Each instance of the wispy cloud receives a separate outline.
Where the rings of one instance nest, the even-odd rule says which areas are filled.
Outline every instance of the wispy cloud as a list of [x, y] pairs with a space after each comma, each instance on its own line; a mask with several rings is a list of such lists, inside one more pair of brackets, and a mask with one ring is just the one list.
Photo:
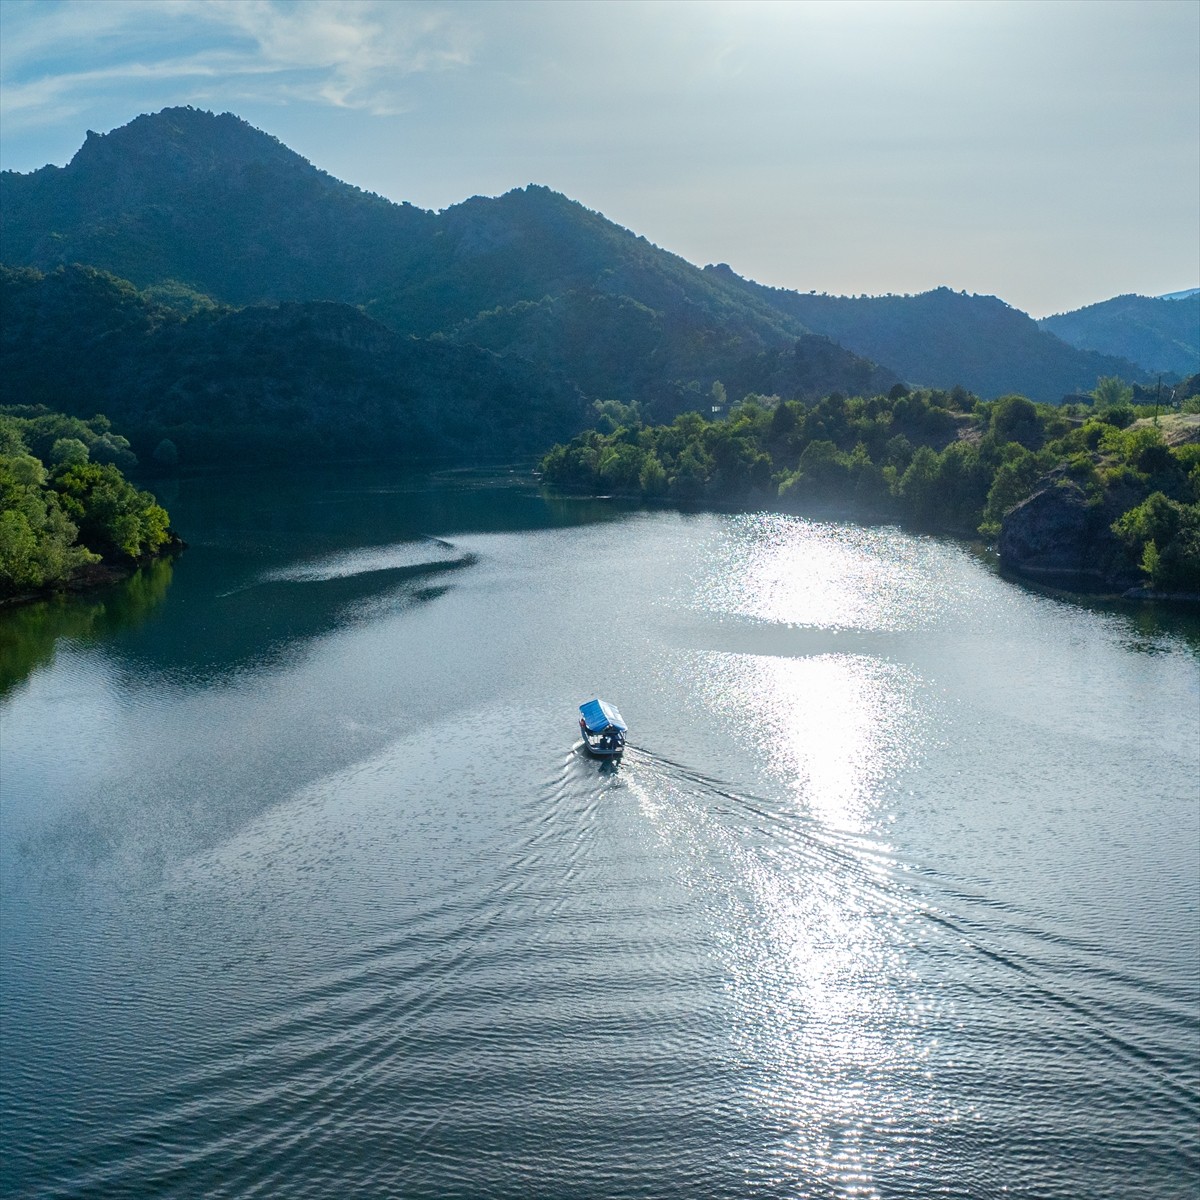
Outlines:
[[1118, 291], [1167, 291], [1185, 282], [1197, 259], [1198, 7], [1194, 0], [1017, 3], [1007, 0], [490, 0], [0, 0], [0, 162], [20, 172], [70, 160], [86, 127], [105, 132], [141, 113], [181, 104], [232, 112], [275, 134], [332, 174], [391, 197], [434, 208], [534, 181], [549, 183], [694, 261], [726, 261], [764, 283], [839, 291], [909, 291], [941, 282], [995, 293], [1033, 312], [1061, 311]]
[[407, 109], [406, 82], [414, 75], [469, 66], [476, 43], [470, 24], [453, 8], [365, 0], [302, 0], [298, 4], [264, 0], [69, 0], [57, 5], [3, 4], [3, 36], [0, 40], [0, 100], [7, 120], [17, 127], [41, 124], [93, 106], [98, 92], [143, 91], [149, 81], [160, 83], [163, 104], [191, 100], [199, 86], [228, 102], [274, 95], [281, 103], [299, 99], [382, 116]]

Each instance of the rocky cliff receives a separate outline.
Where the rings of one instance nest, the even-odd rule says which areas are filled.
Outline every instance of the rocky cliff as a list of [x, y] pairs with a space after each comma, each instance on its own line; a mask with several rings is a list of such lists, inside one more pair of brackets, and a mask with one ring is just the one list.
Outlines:
[[1049, 474], [1036, 491], [1004, 515], [998, 546], [1002, 568], [1032, 580], [1083, 591], [1123, 592], [1140, 584], [1142, 576], [1111, 529], [1112, 523], [1137, 500], [1110, 492], [1099, 498], [1089, 496], [1079, 484], [1060, 471]]

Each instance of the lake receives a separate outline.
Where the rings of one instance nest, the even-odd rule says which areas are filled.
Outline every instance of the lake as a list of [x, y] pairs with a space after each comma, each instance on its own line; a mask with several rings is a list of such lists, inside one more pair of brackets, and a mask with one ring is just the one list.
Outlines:
[[[1019, 587], [956, 541], [785, 515], [654, 512], [602, 500], [546, 500], [521, 472], [311, 471], [178, 480], [157, 488], [189, 550], [104, 594], [0, 614], [0, 1189], [9, 1197], [864, 1197], [1195, 1198], [1200, 1176], [1200, 624], [1182, 614], [1071, 602]], [[580, 753], [576, 706], [596, 693], [620, 706], [631, 746], [616, 769]]]

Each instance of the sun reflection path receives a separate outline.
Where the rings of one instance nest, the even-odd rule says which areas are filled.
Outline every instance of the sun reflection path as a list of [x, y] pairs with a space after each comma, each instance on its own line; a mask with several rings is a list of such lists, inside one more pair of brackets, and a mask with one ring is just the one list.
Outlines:
[[920, 1012], [910, 1004], [915, 977], [898, 945], [903, 939], [906, 920], [902, 905], [879, 879], [793, 877], [773, 870], [754, 871], [761, 954], [746, 958], [740, 985], [747, 1037], [763, 1070], [759, 1100], [778, 1128], [775, 1156], [779, 1182], [821, 1181], [838, 1196], [881, 1196], [877, 1181], [893, 1175], [899, 1163], [885, 1161], [894, 1150], [893, 1132], [920, 1132], [929, 1115], [923, 1083], [930, 1047]]
[[737, 730], [739, 738], [758, 747], [770, 774], [786, 786], [798, 806], [831, 828], [860, 833], [877, 825], [879, 786], [909, 765], [920, 749], [913, 696], [920, 683], [907, 668], [855, 654], [824, 654], [802, 659], [713, 653], [701, 678], [708, 705]]
[[830, 638], [813, 640], [814, 654], [796, 654], [796, 639], [779, 638], [779, 653], [734, 653], [712, 647], [694, 650], [690, 666], [699, 701], [714, 724], [757, 753], [762, 775], [753, 783], [777, 797], [778, 824], [764, 829], [761, 814], [741, 828], [732, 817], [715, 836], [728, 860], [697, 886], [719, 889], [717, 924], [739, 1016], [738, 1040], [755, 1080], [752, 1091], [774, 1145], [768, 1190], [876, 1198], [905, 1176], [917, 1177], [935, 1125], [962, 1117], [941, 1109], [930, 1092], [942, 995], [918, 971], [914, 951], [925, 929], [920, 906], [879, 834], [887, 828], [899, 778], [919, 765], [931, 732], [924, 704], [926, 684], [912, 667], [886, 658], [843, 651], [832, 636], [835, 630], [907, 631], [953, 618], [956, 571], [945, 561], [963, 552], [933, 540], [897, 539], [888, 531], [812, 523], [770, 513], [734, 519], [734, 535], [715, 543], [688, 604], [716, 617], [829, 631]]
[[[772, 513], [756, 513], [731, 520], [733, 536], [716, 540], [703, 566], [704, 578], [695, 595], [695, 603], [706, 610], [784, 624], [830, 629], [900, 630], [935, 623], [960, 606], [954, 601], [966, 597], [970, 584], [969, 558], [961, 548], [933, 539], [897, 538], [893, 530], [818, 522]], [[948, 560], [961, 560], [958, 572]]]
[[922, 937], [920, 908], [885, 848], [870, 838], [835, 832], [819, 820], [759, 796], [739, 796], [723, 784], [645, 763], [629, 781], [635, 797], [650, 793], [656, 803], [642, 806], [661, 834], [678, 846], [680, 868], [694, 894], [705, 897], [711, 913], [713, 950], [727, 976], [733, 1019], [730, 1036], [745, 1073], [745, 1095], [761, 1129], [747, 1194], [882, 1197], [898, 1179], [921, 1177], [937, 1125], [955, 1119], [928, 1083], [938, 1049], [932, 1029], [945, 1023], [941, 996], [923, 983], [912, 961], [912, 945]]

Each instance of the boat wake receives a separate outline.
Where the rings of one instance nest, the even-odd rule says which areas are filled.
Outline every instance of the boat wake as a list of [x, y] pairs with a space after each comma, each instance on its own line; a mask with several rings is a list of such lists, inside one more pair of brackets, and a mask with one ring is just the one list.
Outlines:
[[450, 569], [469, 565], [476, 561], [476, 556], [462, 551], [452, 543], [437, 537], [424, 537], [417, 541], [405, 541], [386, 546], [356, 549], [266, 572], [258, 577], [256, 583], [293, 582], [318, 582], [386, 572]]

